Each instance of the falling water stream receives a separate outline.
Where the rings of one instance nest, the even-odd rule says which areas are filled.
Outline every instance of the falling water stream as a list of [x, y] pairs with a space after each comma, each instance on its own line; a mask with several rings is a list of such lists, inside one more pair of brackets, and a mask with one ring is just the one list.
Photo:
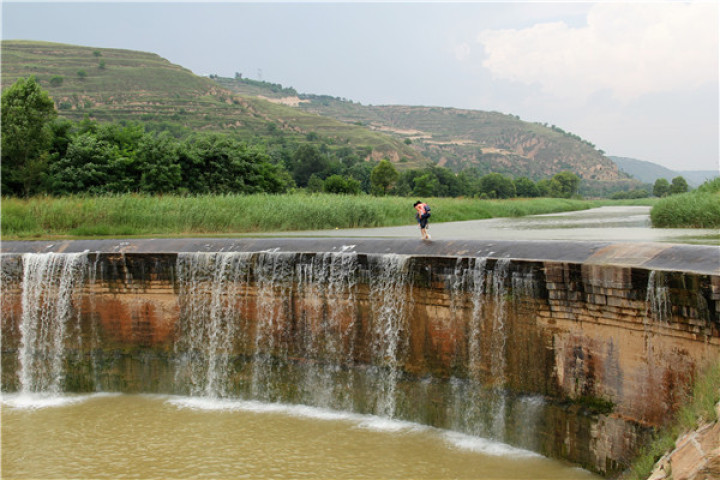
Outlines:
[[[590, 474], [504, 443], [509, 435], [525, 448], [534, 448], [534, 425], [544, 404], [539, 397], [508, 398], [504, 390], [508, 288], [528, 288], [528, 280], [510, 273], [508, 259], [497, 260], [489, 271], [486, 258], [472, 258], [456, 267], [449, 290], [452, 311], [471, 310], [470, 334], [459, 362], [468, 364], [468, 377], [448, 380], [448, 430], [424, 426], [409, 413], [433, 385], [408, 386], [403, 380], [413, 295], [407, 255], [370, 255], [367, 285], [371, 322], [364, 334], [354, 322], [361, 272], [354, 252], [323, 253], [300, 259], [296, 253], [264, 252], [259, 253], [191, 253], [178, 255], [176, 270], [180, 317], [174, 351], [175, 389], [172, 395], [132, 395], [101, 393], [83, 396], [63, 393], [63, 363], [67, 347], [81, 341], [72, 295], [96, 276], [86, 254], [24, 254], [22, 341], [18, 352], [20, 392], [2, 395], [2, 478], [244, 478], [592, 478]], [[358, 346], [365, 334], [369, 348], [367, 363], [359, 363]], [[297, 319], [292, 333], [282, 320], [292, 308]], [[252, 310], [257, 320], [251, 329], [248, 317]], [[239, 349], [248, 353], [240, 359], [232, 353]], [[301, 337], [300, 343], [287, 340], [290, 334]]]

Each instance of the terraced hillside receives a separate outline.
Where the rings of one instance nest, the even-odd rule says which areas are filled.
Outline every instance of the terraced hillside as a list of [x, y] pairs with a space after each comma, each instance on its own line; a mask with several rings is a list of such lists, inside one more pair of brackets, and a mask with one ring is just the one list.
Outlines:
[[19, 78], [34, 75], [54, 100], [61, 116], [77, 120], [86, 117], [102, 121], [141, 121], [151, 128], [172, 130], [180, 135], [185, 131], [219, 131], [231, 133], [241, 138], [267, 142], [320, 143], [335, 148], [350, 146], [368, 159], [388, 158], [402, 168], [414, 168], [435, 164], [458, 171], [468, 167], [477, 168], [482, 174], [494, 172], [540, 180], [564, 170], [572, 171], [582, 178], [581, 191], [591, 195], [634, 186], [640, 183], [627, 177], [603, 152], [590, 143], [557, 127], [525, 122], [514, 116], [493, 112], [417, 106], [369, 106], [328, 96], [298, 94], [295, 90], [277, 85], [238, 78], [201, 77], [152, 53], [29, 41], [2, 41], [2, 87], [6, 88]]
[[515, 176], [525, 175], [535, 180], [547, 177], [564, 170], [571, 170], [588, 182], [626, 182], [627, 178], [612, 160], [590, 143], [557, 127], [522, 121], [518, 117], [494, 112], [434, 107], [410, 106], [368, 106], [342, 99], [326, 96], [296, 94], [293, 89], [283, 89], [268, 83], [263, 92], [260, 82], [242, 79], [216, 79], [223, 87], [241, 94], [261, 95], [272, 100], [296, 106], [301, 110], [327, 116], [353, 124], [365, 125], [376, 131], [387, 133], [408, 141], [420, 152], [437, 164], [457, 170], [467, 167], [478, 167], [483, 173], [498, 172]]
[[250, 139], [283, 137], [291, 141], [315, 141], [333, 145], [347, 145], [359, 148], [375, 159], [388, 158], [408, 167], [419, 167], [431, 163], [422, 154], [391, 135], [250, 96], [244, 96], [224, 88], [209, 78], [199, 76], [152, 53], [115, 49], [107, 49], [32, 41], [2, 41], [2, 89], [8, 87], [19, 78], [34, 75], [54, 100], [60, 116], [76, 120], [87, 117], [101, 121], [141, 121], [159, 128], [194, 131], [219, 131], [232, 133], [242, 138]]

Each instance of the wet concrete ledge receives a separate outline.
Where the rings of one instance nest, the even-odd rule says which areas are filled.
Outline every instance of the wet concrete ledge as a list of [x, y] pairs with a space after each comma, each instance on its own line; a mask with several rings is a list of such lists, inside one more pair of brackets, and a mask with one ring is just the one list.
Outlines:
[[712, 275], [720, 275], [720, 246], [708, 246], [655, 243], [624, 243], [580, 241], [512, 241], [456, 240], [425, 241], [414, 239], [307, 238], [244, 238], [240, 239], [196, 238], [174, 239], [71, 240], [63, 241], [4, 241], [0, 246], [0, 253], [10, 254], [51, 252], [62, 253], [77, 253], [86, 251], [94, 253], [128, 253], [235, 252], [258, 252], [265, 251], [310, 253], [325, 252], [356, 252], [362, 254], [398, 254], [418, 256], [510, 258], [519, 260], [546, 261], [625, 266], [659, 270], [689, 272]]

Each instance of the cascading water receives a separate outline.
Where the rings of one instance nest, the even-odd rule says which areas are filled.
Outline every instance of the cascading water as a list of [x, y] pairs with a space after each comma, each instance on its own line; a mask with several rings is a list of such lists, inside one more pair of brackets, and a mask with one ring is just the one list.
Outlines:
[[267, 401], [277, 401], [284, 400], [284, 391], [291, 387], [285, 379], [288, 363], [288, 340], [291, 326], [282, 321], [288, 311], [292, 310], [295, 264], [295, 254], [276, 252], [262, 252], [255, 257], [254, 269], [256, 286], [256, 296], [255, 300], [256, 320], [252, 366], [251, 389], [252, 398]]
[[[180, 313], [174, 346], [175, 384], [179, 393], [215, 398], [239, 395], [263, 401], [288, 401], [326, 408], [361, 411], [389, 417], [398, 415], [398, 402], [414, 402], [411, 392], [397, 389], [406, 363], [413, 296], [408, 255], [369, 255], [366, 270], [361, 269], [357, 253], [344, 251], [308, 255], [278, 252], [179, 253], [176, 260], [176, 278]], [[448, 281], [452, 317], [442, 327], [451, 332], [455, 357], [452, 363], [466, 370], [467, 379], [452, 382], [456, 407], [450, 425], [460, 431], [502, 439], [505, 431], [505, 320], [507, 285], [526, 294], [528, 281], [515, 272], [509, 283], [509, 260], [496, 260], [494, 269], [486, 273], [487, 258], [459, 259]], [[24, 255], [22, 346], [20, 353], [22, 391], [58, 391], [62, 386], [62, 365], [69, 331], [80, 327], [68, 326], [73, 313], [72, 296], [87, 278], [91, 281], [97, 274], [97, 263], [90, 269], [86, 254]], [[357, 324], [359, 282], [364, 274], [370, 322], [363, 327]], [[113, 274], [132, 284], [131, 272], [123, 255], [122, 267]], [[465, 327], [466, 345], [458, 345], [454, 331]], [[97, 323], [90, 321], [91, 337], [97, 336]], [[470, 308], [467, 326], [461, 322]]]
[[666, 322], [670, 320], [671, 310], [671, 306], [668, 287], [664, 275], [658, 275], [657, 271], [653, 270], [649, 273], [646, 297], [646, 302], [648, 306], [648, 310], [646, 317], [655, 319], [660, 322]]
[[228, 396], [229, 368], [233, 346], [239, 340], [235, 337], [243, 331], [238, 328], [241, 324], [240, 314], [243, 310], [244, 288], [248, 283], [250, 253], [180, 253], [177, 260], [177, 269], [180, 306], [179, 341], [174, 345], [177, 360], [176, 383], [188, 385], [190, 394], [212, 397]]
[[468, 268], [463, 269], [459, 261], [454, 273], [451, 302], [454, 306], [459, 303], [458, 298], [464, 298], [466, 292], [471, 292], [470, 298], [472, 302], [466, 336], [468, 340], [467, 353], [467, 379], [463, 380], [455, 378], [451, 381], [452, 393], [454, 401], [451, 410], [448, 414], [453, 420], [451, 427], [455, 430], [476, 435], [485, 435], [487, 431], [485, 418], [488, 395], [487, 389], [483, 385], [483, 345], [484, 319], [486, 283], [488, 278], [486, 274], [487, 258], [473, 258], [468, 260]]
[[[467, 369], [467, 380], [453, 379], [452, 386], [454, 401], [450, 415], [454, 419], [452, 425], [454, 429], [475, 435], [486, 436], [501, 440], [506, 438], [506, 398], [505, 389], [506, 351], [507, 332], [505, 326], [507, 310], [509, 259], [501, 259], [496, 262], [493, 270], [486, 272], [487, 258], [475, 258], [469, 260], [468, 269], [459, 271], [457, 267], [454, 276], [454, 284], [466, 286], [472, 302], [472, 312], [469, 316], [468, 332], [466, 336], [468, 342]], [[456, 295], [463, 295], [462, 288], [450, 290]], [[511, 286], [523, 284], [512, 281]], [[520, 288], [517, 293], [521, 295], [524, 290]], [[488, 306], [488, 297], [492, 300]]]
[[406, 345], [408, 313], [412, 296], [408, 276], [407, 265], [409, 257], [393, 254], [374, 258], [374, 271], [371, 278], [370, 293], [371, 307], [373, 312], [371, 353], [372, 361], [371, 374], [374, 378], [373, 388], [377, 393], [374, 412], [379, 415], [391, 417], [395, 415], [397, 400], [396, 391]]
[[62, 391], [64, 378], [63, 365], [65, 357], [68, 353], [67, 343], [80, 343], [79, 326], [70, 323], [77, 317], [77, 306], [73, 304], [73, 294], [81, 288], [88, 272], [87, 253], [67, 254], [46, 253], [48, 254], [23, 254], [23, 262], [21, 339], [19, 351], [19, 371], [20, 389], [22, 393], [37, 393], [58, 394]]
[[492, 416], [493, 420], [492, 427], [492, 437], [498, 439], [503, 439], [505, 434], [505, 418], [506, 400], [504, 392], [506, 377], [506, 350], [507, 334], [505, 325], [506, 303], [507, 290], [506, 285], [506, 280], [511, 259], [506, 258], [497, 260], [492, 278], [492, 290], [494, 302], [494, 313], [492, 317], [492, 329], [490, 345], [490, 383], [493, 393], [491, 403]]
[[298, 264], [298, 295], [306, 309], [301, 313], [302, 345], [304, 356], [308, 361], [302, 383], [302, 396], [305, 403], [324, 408], [352, 409], [352, 393], [354, 380], [349, 368], [354, 364], [355, 336], [355, 317], [356, 311], [355, 296], [357, 285], [358, 257], [355, 252], [329, 252], [313, 257], [310, 264]]

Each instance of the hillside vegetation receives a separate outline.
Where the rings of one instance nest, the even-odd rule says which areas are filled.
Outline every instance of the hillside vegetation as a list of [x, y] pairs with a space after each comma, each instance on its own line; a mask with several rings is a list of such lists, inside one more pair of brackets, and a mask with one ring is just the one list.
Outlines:
[[177, 136], [199, 131], [228, 133], [239, 138], [256, 141], [260, 138], [268, 143], [322, 143], [339, 148], [349, 146], [367, 152], [367, 158], [377, 160], [385, 158], [401, 163], [401, 167], [417, 167], [429, 165], [430, 161], [397, 138], [359, 126], [302, 111], [254, 97], [245, 97], [227, 90], [209, 78], [201, 77], [154, 54], [129, 50], [105, 49], [32, 41], [2, 41], [2, 90], [6, 89], [18, 79], [33, 75], [54, 100], [61, 117], [77, 121], [86, 117], [102, 122], [121, 122], [142, 121], [150, 130], [169, 130]]
[[608, 182], [617, 187], [622, 185], [627, 189], [637, 187], [638, 183], [620, 171], [613, 161], [591, 143], [558, 127], [522, 121], [516, 116], [493, 112], [434, 107], [406, 106], [380, 106], [364, 105], [344, 99], [318, 95], [298, 94], [294, 89], [275, 84], [239, 78], [217, 78], [218, 84], [240, 94], [261, 96], [276, 101], [296, 105], [298, 109], [338, 119], [353, 124], [364, 125], [373, 130], [396, 136], [412, 146], [439, 166], [445, 166], [457, 171], [470, 167], [478, 169], [482, 173], [496, 172], [513, 176], [526, 176], [534, 180], [545, 178], [564, 170], [569, 170], [578, 175], [587, 186], [596, 187]]
[[377, 161], [386, 158], [402, 169], [436, 165], [459, 171], [470, 168], [480, 174], [495, 172], [516, 178], [524, 176], [536, 181], [564, 171], [572, 171], [582, 179], [581, 194], [605, 195], [612, 191], [634, 189], [639, 183], [624, 176], [610, 160], [590, 143], [557, 127], [525, 122], [514, 116], [501, 113], [431, 107], [389, 106], [366, 106], [347, 100], [318, 95], [299, 95], [294, 89], [268, 83], [236, 78], [201, 77], [152, 53], [28, 41], [2, 41], [2, 88], [6, 88], [19, 78], [34, 75], [54, 100], [61, 117], [77, 121], [86, 117], [103, 122], [141, 121], [150, 130], [168, 130], [177, 137], [200, 131], [223, 132], [249, 141], [280, 145], [310, 143], [332, 149], [352, 148], [364, 159]]

